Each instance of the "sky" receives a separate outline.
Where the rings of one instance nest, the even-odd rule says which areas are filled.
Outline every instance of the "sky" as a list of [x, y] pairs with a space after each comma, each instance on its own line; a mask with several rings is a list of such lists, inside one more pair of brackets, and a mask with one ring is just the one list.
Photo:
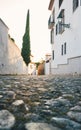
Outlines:
[[51, 51], [50, 40], [50, 36], [48, 28], [48, 21], [50, 13], [50, 10], [49, 12], [48, 7], [50, 0], [0, 0], [0, 17], [5, 23], [9, 28], [9, 33], [12, 38], [14, 38], [16, 43], [21, 50], [22, 46], [22, 39], [25, 32], [26, 20], [28, 8], [30, 11], [30, 38], [31, 52], [34, 57], [35, 61], [39, 61], [42, 57], [44, 60], [45, 54], [52, 52]]

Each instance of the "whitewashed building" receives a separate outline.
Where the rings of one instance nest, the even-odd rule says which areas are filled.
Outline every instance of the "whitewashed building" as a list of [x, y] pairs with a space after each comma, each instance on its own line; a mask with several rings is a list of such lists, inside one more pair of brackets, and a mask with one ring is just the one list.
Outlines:
[[51, 74], [51, 54], [46, 54], [45, 57], [45, 75], [47, 75]]
[[23, 60], [22, 55], [21, 57], [21, 52], [17, 45], [16, 45], [14, 40], [8, 36], [8, 30], [9, 30], [7, 26], [0, 17], [0, 74], [28, 74], [28, 68]]
[[51, 69], [51, 73], [54, 74], [81, 74], [81, 0], [50, 0], [48, 8], [50, 11], [50, 16], [48, 22], [48, 27], [50, 31], [50, 40], [52, 51]]
[[30, 55], [30, 59], [31, 61], [28, 65], [28, 74], [31, 75], [36, 75], [36, 65], [34, 61], [34, 56], [32, 55]]

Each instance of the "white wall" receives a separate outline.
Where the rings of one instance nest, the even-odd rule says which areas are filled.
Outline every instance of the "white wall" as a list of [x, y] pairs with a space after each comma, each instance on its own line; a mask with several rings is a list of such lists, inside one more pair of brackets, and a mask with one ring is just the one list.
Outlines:
[[46, 63], [45, 64], [45, 75], [49, 75], [51, 70], [50, 66], [51, 68], [51, 66], [50, 62]]
[[[8, 54], [8, 46], [7, 48], [8, 40], [8, 29], [6, 25], [5, 25], [1, 19], [0, 20], [0, 64], [1, 68], [5, 63], [7, 63], [7, 59], [6, 54]], [[6, 61], [4, 64], [4, 59]]]
[[30, 62], [28, 66], [28, 74], [31, 75], [36, 75], [36, 64], [31, 62]]
[[8, 40], [8, 62], [9, 60], [8, 66], [10, 69], [10, 73], [14, 74], [13, 73], [13, 71], [14, 69], [14, 73], [17, 74], [27, 74], [28, 72], [26, 64], [25, 64], [21, 55], [20, 49], [19, 49], [15, 43], [16, 42], [13, 42], [9, 37]]
[[[60, 0], [55, 0], [54, 3], [53, 8], [55, 8], [55, 23], [54, 28], [56, 31], [56, 25], [58, 21], [58, 19], [57, 18], [61, 10], [61, 9], [65, 9], [65, 23], [68, 24], [70, 23], [70, 28], [68, 29], [69, 28], [65, 28], [65, 31], [61, 34], [56, 35], [56, 33], [54, 33], [54, 44], [52, 46], [52, 51], [54, 48], [55, 56], [54, 62], [53, 60], [51, 63], [51, 68], [54, 69], [52, 68], [57, 68], [59, 64], [60, 65], [69, 63], [68, 62], [68, 59], [71, 58], [77, 57], [81, 56], [81, 6], [77, 7], [77, 8], [73, 13], [73, 6], [72, 1], [74, 0], [64, 0], [59, 10], [58, 5], [58, 1]], [[61, 45], [65, 43], [66, 41], [67, 46], [66, 55], [63, 55], [62, 57], [61, 52]]]
[[27, 67], [23, 60], [21, 56], [21, 53], [19, 49], [15, 43], [16, 42], [14, 42], [9, 38], [8, 37], [8, 28], [2, 20], [0, 18], [0, 74], [27, 74], [28, 72]]

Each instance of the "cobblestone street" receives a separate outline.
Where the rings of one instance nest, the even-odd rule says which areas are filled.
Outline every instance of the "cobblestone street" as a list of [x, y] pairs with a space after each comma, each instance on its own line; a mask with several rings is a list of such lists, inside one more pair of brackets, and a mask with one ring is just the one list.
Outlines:
[[0, 76], [0, 130], [81, 130], [81, 77], [73, 76], [66, 77], [42, 76]]

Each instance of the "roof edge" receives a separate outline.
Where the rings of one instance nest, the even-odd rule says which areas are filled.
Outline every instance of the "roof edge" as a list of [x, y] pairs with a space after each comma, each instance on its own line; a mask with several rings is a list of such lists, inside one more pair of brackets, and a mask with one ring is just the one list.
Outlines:
[[51, 10], [54, 2], [56, 0], [50, 0], [50, 1], [48, 9]]
[[0, 21], [7, 27], [8, 31], [9, 29], [8, 27], [4, 22], [0, 17]]

